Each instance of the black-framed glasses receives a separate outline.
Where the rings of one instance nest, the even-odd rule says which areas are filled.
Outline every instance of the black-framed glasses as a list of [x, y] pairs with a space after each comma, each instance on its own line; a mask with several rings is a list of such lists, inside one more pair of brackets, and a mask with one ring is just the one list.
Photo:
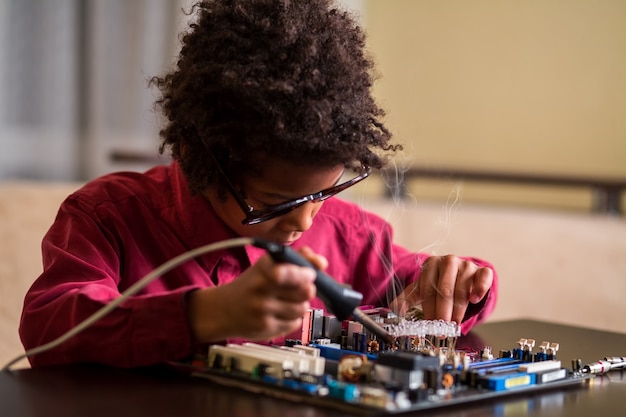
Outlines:
[[308, 202], [321, 202], [343, 191], [368, 177], [372, 169], [366, 168], [364, 172], [357, 176], [345, 182], [309, 195], [302, 196], [279, 204], [268, 206], [262, 209], [256, 209], [247, 203], [242, 195], [230, 180], [224, 168], [218, 160], [210, 148], [205, 143], [205, 147], [215, 163], [217, 168], [225, 183], [229, 192], [244, 213], [245, 217], [242, 221], [242, 225], [252, 225], [267, 221], [286, 214], [300, 207]]

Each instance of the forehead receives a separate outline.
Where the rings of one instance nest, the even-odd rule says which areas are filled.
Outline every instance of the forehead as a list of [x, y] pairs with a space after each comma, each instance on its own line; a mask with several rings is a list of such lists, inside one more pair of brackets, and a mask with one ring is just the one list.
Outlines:
[[344, 169], [342, 165], [327, 166], [307, 165], [297, 165], [284, 160], [268, 158], [264, 162], [256, 174], [251, 174], [246, 182], [256, 188], [269, 191], [277, 191], [297, 195], [316, 192], [334, 185], [341, 176]]

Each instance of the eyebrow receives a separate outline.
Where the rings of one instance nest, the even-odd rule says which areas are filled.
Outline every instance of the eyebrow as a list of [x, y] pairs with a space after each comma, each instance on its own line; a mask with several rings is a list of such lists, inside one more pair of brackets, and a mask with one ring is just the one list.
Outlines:
[[[256, 190], [256, 192], [268, 198], [272, 198], [285, 200], [289, 200], [301, 197], [303, 197], [303, 194], [292, 196], [283, 195], [278, 193], [270, 192], [265, 192]], [[323, 190], [333, 187], [339, 184], [345, 172], [345, 168], [339, 176], [335, 182], [329, 187], [324, 188]], [[306, 194], [307, 195], [314, 194], [322, 190], [319, 190], [312, 193]]]

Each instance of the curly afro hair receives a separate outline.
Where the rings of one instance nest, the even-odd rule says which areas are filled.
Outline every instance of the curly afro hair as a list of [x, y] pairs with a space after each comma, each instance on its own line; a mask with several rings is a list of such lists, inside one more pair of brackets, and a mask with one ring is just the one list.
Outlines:
[[198, 15], [182, 38], [182, 47], [176, 69], [163, 77], [155, 77], [150, 81], [163, 93], [157, 103], [168, 120], [162, 131], [161, 154], [168, 147], [172, 157], [178, 161], [194, 194], [212, 185], [224, 189], [207, 147], [222, 161], [230, 174], [245, 175], [260, 169], [259, 162], [265, 154], [298, 164], [331, 166], [340, 165], [358, 171], [365, 167], [382, 168], [386, 155], [401, 148], [390, 144], [391, 135], [380, 120], [384, 115], [371, 96], [373, 62], [365, 53], [365, 35], [348, 12], [335, 6], [331, 0], [214, 0], [197, 2], [190, 11]]

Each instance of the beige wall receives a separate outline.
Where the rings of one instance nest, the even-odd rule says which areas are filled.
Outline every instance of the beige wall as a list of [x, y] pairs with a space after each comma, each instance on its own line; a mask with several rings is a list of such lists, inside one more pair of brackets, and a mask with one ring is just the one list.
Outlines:
[[[400, 162], [407, 164], [554, 174], [604, 176], [626, 179], [626, 1], [620, 0], [456, 0], [368, 0], [366, 24], [369, 44], [382, 77], [376, 84], [376, 94], [388, 114], [387, 120], [398, 140], [407, 146]], [[508, 189], [464, 183], [463, 198], [505, 201], [522, 196], [522, 201], [555, 203], [568, 207], [588, 207], [591, 203], [590, 193], [578, 190], [537, 190], [514, 187]], [[424, 182], [411, 190], [417, 194], [446, 197], [456, 184]]]

